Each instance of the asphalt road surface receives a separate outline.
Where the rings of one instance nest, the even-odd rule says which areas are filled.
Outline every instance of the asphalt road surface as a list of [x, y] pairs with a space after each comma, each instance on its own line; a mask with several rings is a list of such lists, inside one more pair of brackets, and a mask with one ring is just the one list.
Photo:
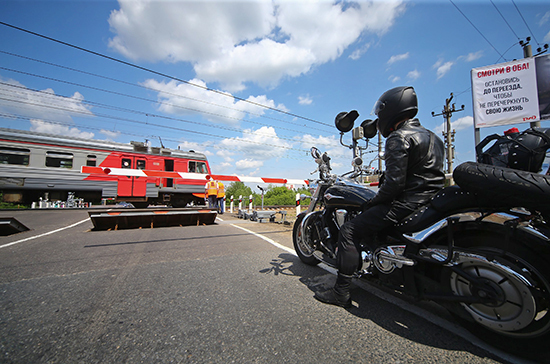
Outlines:
[[81, 210], [1, 211], [0, 216], [13, 216], [32, 230], [0, 238], [0, 363], [409, 363], [520, 363], [524, 361], [495, 350], [467, 336], [449, 322], [424, 307], [413, 305], [397, 297], [371, 289], [359, 281], [353, 290], [354, 307], [348, 310], [319, 303], [312, 297], [315, 290], [333, 284], [335, 276], [327, 270], [302, 264], [293, 253], [290, 227], [281, 224], [249, 222], [224, 213], [213, 225], [107, 231], [93, 231], [87, 212]]

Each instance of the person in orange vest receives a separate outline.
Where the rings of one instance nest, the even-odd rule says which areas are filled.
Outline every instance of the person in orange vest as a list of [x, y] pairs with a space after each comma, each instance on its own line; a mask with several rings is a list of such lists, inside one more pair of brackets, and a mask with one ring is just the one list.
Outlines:
[[217, 204], [218, 188], [217, 182], [213, 180], [211, 180], [206, 183], [205, 188], [205, 193], [208, 198], [209, 209], [210, 208], [217, 208]]
[[217, 196], [218, 210], [219, 213], [222, 214], [224, 213], [225, 201], [224, 202], [225, 194], [225, 190], [224, 186], [222, 182], [217, 182], [218, 192]]

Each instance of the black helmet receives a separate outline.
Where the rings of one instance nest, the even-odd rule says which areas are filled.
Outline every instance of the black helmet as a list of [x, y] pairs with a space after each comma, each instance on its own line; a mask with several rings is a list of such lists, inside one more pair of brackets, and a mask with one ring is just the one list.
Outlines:
[[391, 89], [385, 92], [377, 101], [372, 112], [378, 116], [378, 128], [381, 134], [386, 138], [387, 138], [397, 123], [414, 117], [418, 111], [418, 106], [417, 97], [413, 87], [409, 86], [404, 86]]

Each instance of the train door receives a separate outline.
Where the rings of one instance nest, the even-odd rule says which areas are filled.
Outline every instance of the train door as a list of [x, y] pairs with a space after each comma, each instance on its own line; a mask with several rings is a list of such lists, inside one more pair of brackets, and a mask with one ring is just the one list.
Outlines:
[[[146, 197], [147, 177], [141, 176], [120, 176], [118, 183], [118, 196], [129, 197]], [[134, 169], [146, 169], [146, 160], [144, 157], [126, 156], [121, 156], [121, 168]]]

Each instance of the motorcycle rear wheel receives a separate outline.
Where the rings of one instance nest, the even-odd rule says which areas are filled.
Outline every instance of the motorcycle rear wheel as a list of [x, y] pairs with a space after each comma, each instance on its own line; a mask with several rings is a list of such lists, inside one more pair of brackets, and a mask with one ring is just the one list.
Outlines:
[[315, 233], [312, 221], [314, 218], [309, 220], [309, 223], [305, 230], [305, 235], [307, 235], [302, 237], [301, 224], [307, 213], [303, 213], [298, 215], [293, 228], [293, 245], [296, 252], [298, 256], [302, 262], [308, 265], [314, 266], [320, 263], [320, 260], [315, 257], [314, 254], [315, 249], [314, 242], [314, 235]]
[[[491, 285], [498, 294], [498, 302], [492, 304], [472, 303], [462, 303], [455, 305], [458, 311], [454, 313], [458, 321], [475, 335], [494, 346], [509, 352], [524, 356], [535, 355], [545, 350], [550, 339], [550, 297], [549, 268], [550, 262], [536, 255], [528, 248], [512, 241], [507, 243], [503, 236], [492, 234], [469, 234], [457, 237], [455, 241], [457, 247], [466, 248], [473, 258], [464, 259], [461, 265], [464, 271]], [[468, 281], [463, 279], [455, 273], [443, 275], [452, 292], [458, 295], [475, 296], [479, 294]], [[487, 259], [475, 259], [476, 254]], [[469, 316], [473, 320], [465, 320]]]

